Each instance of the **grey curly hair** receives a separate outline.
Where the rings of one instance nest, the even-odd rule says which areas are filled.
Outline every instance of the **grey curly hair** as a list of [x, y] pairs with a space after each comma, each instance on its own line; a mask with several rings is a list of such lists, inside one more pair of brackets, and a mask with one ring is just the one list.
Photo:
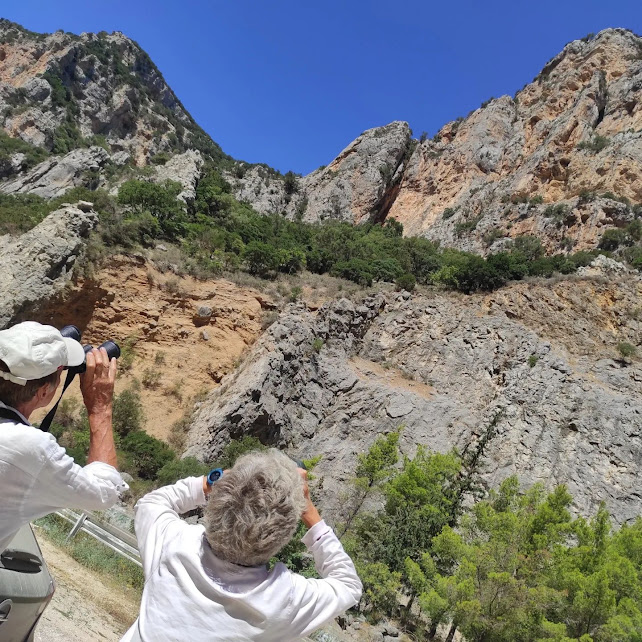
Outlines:
[[307, 502], [304, 493], [303, 481], [295, 463], [275, 448], [265, 452], [249, 453], [239, 458], [233, 468], [215, 483], [205, 509], [205, 521], [206, 537], [216, 556], [229, 562], [246, 566], [254, 566], [264, 564], [291, 540]]

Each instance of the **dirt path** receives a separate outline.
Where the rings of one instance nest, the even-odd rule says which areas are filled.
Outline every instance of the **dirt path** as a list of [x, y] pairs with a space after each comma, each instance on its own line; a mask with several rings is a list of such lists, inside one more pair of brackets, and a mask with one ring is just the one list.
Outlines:
[[66, 553], [47, 540], [39, 529], [37, 533], [39, 543], [50, 571], [56, 582], [56, 590], [52, 600], [43, 615], [36, 631], [35, 642], [86, 642], [90, 641], [118, 642], [137, 616], [139, 605], [138, 598], [133, 591], [109, 585], [104, 576], [96, 574], [82, 566]]

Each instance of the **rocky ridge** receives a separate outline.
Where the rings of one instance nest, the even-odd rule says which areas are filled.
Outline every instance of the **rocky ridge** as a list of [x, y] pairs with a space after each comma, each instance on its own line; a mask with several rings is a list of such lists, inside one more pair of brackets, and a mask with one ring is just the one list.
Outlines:
[[0, 20], [0, 124], [9, 135], [60, 154], [82, 145], [84, 140], [95, 140], [95, 136], [113, 153], [124, 154], [134, 165], [146, 165], [155, 154], [196, 149], [219, 158], [224, 156], [219, 147], [202, 131], [179, 101], [147, 54], [134, 42], [119, 32], [75, 35], [59, 31], [52, 34], [41, 34], [30, 32], [7, 20]]
[[283, 210], [289, 217], [312, 221], [335, 219], [358, 223], [379, 221], [390, 215], [403, 223], [405, 235], [429, 237], [447, 246], [483, 253], [502, 249], [508, 239], [525, 233], [540, 237], [550, 251], [594, 248], [605, 228], [625, 226], [635, 216], [623, 200], [641, 203], [642, 151], [642, 39], [625, 29], [607, 29], [595, 36], [571, 42], [547, 64], [537, 78], [512, 97], [492, 99], [466, 117], [446, 124], [433, 139], [412, 140], [406, 123], [396, 123], [364, 132], [328, 166], [298, 180], [297, 192], [290, 198], [273, 181], [260, 183], [255, 172], [233, 181], [236, 196], [265, 213]]
[[[339, 220], [355, 223], [380, 222], [391, 216], [403, 223], [405, 234], [425, 236], [450, 247], [482, 253], [503, 250], [510, 239], [520, 235], [537, 235], [550, 253], [595, 248], [606, 229], [627, 226], [642, 210], [632, 206], [642, 200], [642, 117], [639, 106], [642, 89], [642, 40], [630, 31], [613, 28], [568, 44], [536, 77], [513, 97], [493, 98], [475, 111], [444, 126], [434, 138], [413, 139], [407, 123], [398, 122], [365, 131], [329, 164], [306, 176], [286, 178], [266, 166], [231, 161], [191, 119], [147, 55], [123, 34], [34, 34], [6, 21], [0, 22], [0, 123], [8, 134], [57, 153], [29, 172], [20, 153], [2, 159], [0, 191], [15, 193], [58, 194], [68, 185], [102, 186], [114, 192], [125, 177], [110, 179], [126, 164], [145, 166], [153, 161], [153, 168], [138, 177], [147, 180], [180, 180], [183, 200], [191, 200], [206, 161], [225, 162], [221, 170], [232, 186], [235, 197], [264, 214], [277, 213], [308, 222]], [[72, 148], [93, 142], [109, 150], [107, 158]]]
[[248, 434], [303, 457], [324, 456], [315, 471], [321, 478], [323, 508], [334, 521], [342, 521], [347, 483], [355, 468], [357, 454], [365, 451], [378, 435], [402, 426], [401, 450], [410, 455], [419, 443], [439, 451], [474, 448], [498, 417], [480, 471], [489, 487], [515, 473], [525, 485], [567, 483], [578, 512], [589, 515], [603, 499], [618, 522], [633, 520], [642, 510], [637, 478], [642, 460], [642, 403], [642, 370], [638, 361], [630, 363], [620, 358], [615, 347], [619, 340], [640, 343], [642, 278], [627, 273], [622, 279], [587, 277], [533, 284], [517, 284], [490, 295], [466, 297], [452, 294], [375, 296], [357, 304], [345, 299], [324, 305], [316, 314], [301, 305], [291, 307], [261, 338], [235, 373], [227, 377], [202, 405], [191, 428], [187, 453], [212, 461], [228, 440]]
[[96, 178], [99, 172], [109, 160], [109, 155], [102, 147], [94, 146], [93, 147], [76, 149], [63, 156], [52, 157], [39, 164], [31, 170], [21, 174], [13, 179], [0, 184], [0, 192], [8, 194], [27, 193], [50, 199], [63, 195], [69, 190], [75, 187], [86, 185]]

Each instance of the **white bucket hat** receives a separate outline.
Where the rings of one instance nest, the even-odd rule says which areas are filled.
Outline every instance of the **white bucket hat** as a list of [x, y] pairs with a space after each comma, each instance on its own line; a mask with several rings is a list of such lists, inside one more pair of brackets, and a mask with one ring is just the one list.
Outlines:
[[63, 337], [57, 328], [30, 321], [15, 325], [8, 329], [0, 331], [0, 358], [11, 372], [0, 372], [0, 377], [19, 385], [26, 385], [27, 381], [43, 378], [57, 371], [69, 366], [77, 366], [83, 363], [85, 358], [85, 353], [80, 343], [74, 339]]

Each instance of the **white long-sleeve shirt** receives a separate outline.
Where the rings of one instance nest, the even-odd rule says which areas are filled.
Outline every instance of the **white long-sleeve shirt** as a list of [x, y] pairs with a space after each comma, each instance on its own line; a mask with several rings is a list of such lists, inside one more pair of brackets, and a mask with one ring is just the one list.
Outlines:
[[57, 443], [53, 436], [30, 425], [24, 425], [8, 419], [0, 419], [0, 551], [4, 550], [22, 525], [63, 507], [87, 510], [104, 510], [115, 504], [120, 494], [127, 486], [116, 469], [106, 463], [94, 462], [82, 467], [76, 464]]
[[352, 562], [334, 533], [323, 521], [313, 526], [302, 539], [313, 555], [317, 570], [323, 579], [307, 579], [291, 572], [280, 562], [269, 572], [266, 566], [244, 567], [218, 559], [207, 544], [204, 525], [188, 525], [178, 516], [205, 503], [201, 477], [193, 477], [159, 489], [143, 497], [136, 505], [135, 527], [146, 580], [139, 618], [120, 641], [127, 642], [141, 639], [145, 642], [210, 642], [218, 640], [228, 642], [287, 642], [305, 636], [358, 602], [363, 589]]

